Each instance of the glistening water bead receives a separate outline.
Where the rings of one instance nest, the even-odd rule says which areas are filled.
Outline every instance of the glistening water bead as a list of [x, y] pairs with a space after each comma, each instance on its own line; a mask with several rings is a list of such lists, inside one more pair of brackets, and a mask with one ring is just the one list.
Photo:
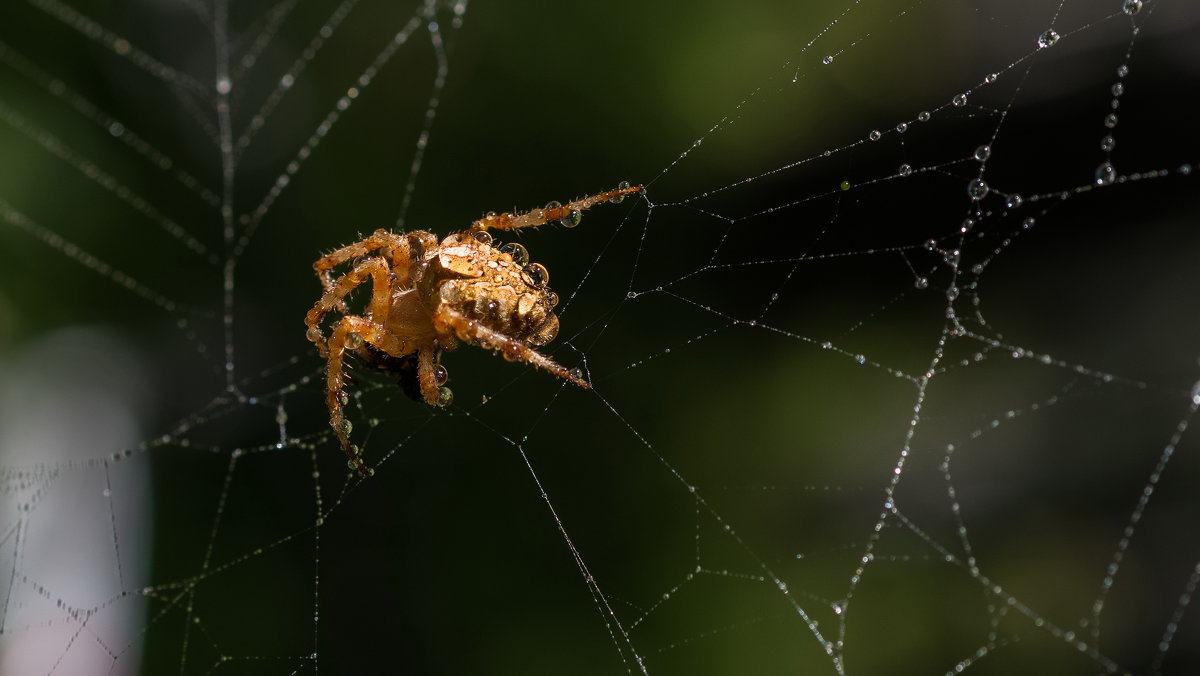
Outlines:
[[1009, 209], [1015, 209], [1020, 207], [1023, 203], [1023, 197], [1018, 193], [1011, 193], [1006, 200], [1006, 207]]
[[967, 185], [967, 191], [972, 200], [977, 201], [981, 200], [989, 193], [989, 187], [986, 182], [981, 179], [974, 179]]
[[973, 155], [976, 160], [982, 162], [989, 159], [991, 150], [989, 145], [980, 145], [974, 151]]
[[1098, 166], [1095, 172], [1095, 181], [1096, 185], [1112, 185], [1116, 180], [1117, 176], [1114, 166], [1109, 162], [1104, 162]]
[[1142, 0], [1124, 0], [1122, 7], [1123, 12], [1128, 15], [1135, 15], [1141, 11], [1143, 4]]
[[959, 93], [952, 98], [952, 105], [955, 107], [964, 107], [967, 103], [968, 99], [968, 95], [965, 93]]
[[1058, 41], [1060, 37], [1058, 33], [1052, 29], [1048, 29], [1039, 35], [1037, 42], [1038, 49], [1044, 49], [1053, 46]]

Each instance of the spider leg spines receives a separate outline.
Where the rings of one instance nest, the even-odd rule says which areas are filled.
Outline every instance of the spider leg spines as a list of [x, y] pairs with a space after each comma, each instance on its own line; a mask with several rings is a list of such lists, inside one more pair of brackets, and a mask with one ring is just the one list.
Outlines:
[[544, 207], [521, 213], [505, 213], [499, 214], [491, 213], [472, 224], [472, 230], [484, 230], [491, 228], [502, 230], [514, 230], [526, 227], [536, 227], [547, 223], [560, 222], [566, 227], [573, 227], [578, 224], [582, 212], [598, 204], [612, 202], [619, 202], [627, 195], [643, 191], [643, 186], [631, 186], [623, 182], [618, 188], [574, 200], [564, 205], [553, 202]]
[[435, 329], [440, 333], [454, 332], [462, 340], [490, 349], [502, 352], [504, 358], [510, 361], [520, 361], [548, 372], [585, 389], [589, 389], [590, 385], [577, 370], [566, 368], [544, 355], [531, 348], [523, 341], [506, 335], [468, 318], [443, 302], [436, 311], [433, 318]]
[[371, 472], [362, 461], [357, 448], [349, 442], [351, 426], [344, 416], [343, 408], [346, 400], [343, 396], [347, 377], [344, 371], [344, 356], [353, 335], [389, 354], [402, 354], [404, 347], [397, 338], [388, 334], [381, 324], [356, 316], [345, 316], [338, 322], [328, 342], [328, 359], [326, 377], [326, 401], [330, 416], [330, 423], [351, 465], [365, 476], [369, 476]]

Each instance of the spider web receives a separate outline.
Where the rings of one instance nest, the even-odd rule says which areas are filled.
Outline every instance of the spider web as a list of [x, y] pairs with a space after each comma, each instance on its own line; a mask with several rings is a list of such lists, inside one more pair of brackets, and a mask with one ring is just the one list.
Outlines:
[[[152, 673], [789, 673], [1194, 673], [1200, 661], [1197, 447], [1189, 425], [1199, 404], [1194, 164], [1200, 156], [1191, 95], [1200, 67], [1195, 8], [1175, 2], [690, 3], [532, 8], [452, 2], [99, 2], [32, 0], [12, 5], [0, 30], [0, 469], [0, 671], [19, 674]], [[575, 230], [552, 226], [519, 235], [561, 296], [562, 333], [546, 352], [593, 382], [587, 392], [469, 347], [445, 355], [456, 403], [441, 411], [411, 401], [389, 377], [357, 368], [349, 416], [374, 478], [350, 474], [326, 422], [322, 368], [300, 321], [320, 290], [310, 265], [320, 254], [382, 226], [452, 233], [489, 210], [523, 209], [613, 187], [621, 178], [646, 185], [645, 196], [592, 209]]]

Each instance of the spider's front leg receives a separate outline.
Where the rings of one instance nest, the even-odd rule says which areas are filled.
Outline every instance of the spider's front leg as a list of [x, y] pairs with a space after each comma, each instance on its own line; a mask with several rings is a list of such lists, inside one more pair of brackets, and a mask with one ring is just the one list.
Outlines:
[[307, 338], [316, 345], [322, 356], [328, 355], [320, 324], [327, 313], [335, 309], [345, 312], [344, 297], [369, 278], [373, 281], [372, 297], [368, 303], [368, 316], [376, 322], [386, 323], [390, 306], [391, 268], [385, 259], [376, 257], [362, 263], [338, 279], [306, 315]]
[[326, 392], [326, 400], [330, 415], [330, 423], [351, 466], [367, 477], [374, 472], [363, 463], [357, 448], [350, 443], [351, 424], [344, 416], [343, 409], [348, 400], [345, 395], [344, 354], [346, 350], [355, 350], [368, 343], [389, 354], [400, 355], [405, 354], [405, 347], [398, 338], [389, 334], [382, 324], [356, 316], [346, 316], [339, 321], [328, 343], [328, 354]]
[[447, 302], [442, 302], [434, 313], [433, 321], [435, 329], [440, 333], [452, 333], [462, 340], [489, 349], [501, 352], [507, 361], [521, 361], [546, 371], [585, 389], [589, 389], [590, 385], [577, 370], [566, 368], [544, 355], [529, 347], [525, 342], [494, 330], [477, 321], [470, 319], [454, 309]]
[[491, 228], [502, 230], [514, 230], [526, 227], [534, 227], [554, 222], [558, 222], [565, 227], [576, 227], [582, 218], [582, 212], [596, 205], [609, 202], [620, 203], [626, 195], [642, 192], [644, 186], [630, 186], [628, 182], [623, 182], [615, 189], [577, 199], [563, 205], [557, 202], [552, 202], [544, 207], [517, 214], [491, 214], [472, 223], [471, 230], [484, 230]]

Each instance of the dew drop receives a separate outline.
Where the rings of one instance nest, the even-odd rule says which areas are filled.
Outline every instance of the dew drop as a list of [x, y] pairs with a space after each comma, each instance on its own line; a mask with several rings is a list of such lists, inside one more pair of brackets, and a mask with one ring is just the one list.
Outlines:
[[917, 117], [918, 121], [923, 122], [928, 122], [931, 118], [931, 114], [927, 111], [921, 111]]
[[1095, 181], [1096, 185], [1110, 185], [1115, 182], [1117, 177], [1116, 170], [1110, 162], [1104, 162], [1098, 166], [1095, 172]]
[[1115, 138], [1110, 134], [1102, 138], [1100, 146], [1103, 152], [1111, 152], [1115, 147]]
[[981, 179], [974, 179], [967, 185], [967, 191], [972, 200], [977, 201], [981, 200], [989, 193], [989, 187], [986, 182]]
[[827, 65], [831, 64], [835, 58], [831, 55], [826, 55], [821, 60], [822, 64]]
[[1020, 207], [1023, 203], [1023, 197], [1018, 193], [1011, 193], [1006, 200], [1006, 207], [1009, 209], [1015, 209]]
[[[609, 199], [609, 203], [617, 204], [621, 203], [625, 199], [625, 195], [618, 195]], [[623, 181], [618, 182], [617, 189], [620, 190], [626, 190], [630, 188], [631, 184], [627, 181]]]
[[1023, 229], [1031, 229], [1036, 223], [1036, 219], [1032, 216], [1024, 219], [1022, 223]]
[[518, 265], [523, 265], [529, 261], [529, 254], [527, 249], [522, 244], [511, 242], [500, 247], [499, 251], [510, 255], [514, 263]]
[[1119, 66], [1116, 72], [1117, 76], [1123, 78], [1127, 76], [1129, 70], [1127, 65], [1123, 64]]
[[902, 133], [906, 132], [908, 127], [907, 123], [901, 122], [896, 125], [895, 129], [897, 133]]
[[582, 369], [578, 367], [575, 367], [568, 370], [568, 375], [571, 379], [576, 380], [583, 380], [583, 373]]
[[450, 388], [444, 386], [438, 387], [438, 393], [437, 406], [441, 407], [445, 407], [451, 404], [453, 400], [453, 394]]
[[908, 164], [901, 164], [898, 171], [900, 176], [906, 177], [912, 175], [912, 167]]
[[969, 232], [976, 224], [975, 220], [970, 218], [964, 219], [960, 225], [960, 232], [965, 233]]
[[848, 191], [851, 187], [851, 183], [847, 180], [843, 180], [839, 186], [842, 191]]
[[438, 386], [444, 385], [448, 380], [448, 370], [441, 364], [435, 364], [433, 367], [433, 374], [435, 382]]
[[978, 161], [982, 162], [989, 159], [991, 150], [989, 145], [984, 144], [977, 147], [972, 156]]
[[1039, 49], [1043, 49], [1048, 48], [1056, 44], [1060, 37], [1058, 33], [1052, 29], [1048, 29], [1038, 36], [1037, 45]]
[[346, 335], [345, 342], [346, 349], [355, 350], [361, 347], [364, 343], [363, 336], [355, 332], [351, 332]]
[[869, 134], [869, 139], [872, 141], [876, 141], [880, 139], [882, 135], [879, 130], [872, 130]]
[[1118, 116], [1114, 113], [1110, 113], [1104, 117], [1104, 125], [1108, 128], [1115, 128], [1118, 123]]
[[995, 82], [998, 78], [998, 73], [989, 73], [984, 79], [984, 84], [990, 84]]
[[1124, 0], [1121, 11], [1130, 16], [1135, 15], [1141, 11], [1143, 4], [1142, 0]]
[[573, 228], [579, 225], [582, 219], [582, 214], [580, 210], [576, 209], [571, 209], [565, 217], [559, 220], [559, 224], [567, 228]]
[[955, 107], [963, 107], [967, 104], [968, 98], [967, 93], [959, 93], [952, 98], [952, 105]]
[[915, 279], [914, 284], [915, 288], [922, 290], [928, 288], [929, 284], [929, 280], [923, 276], [919, 276]]
[[925, 240], [924, 245], [925, 249], [929, 251], [935, 251], [937, 248], [937, 240], [933, 238]]
[[490, 245], [493, 241], [492, 236], [488, 233], [484, 231], [478, 231], [473, 234], [474, 239], [486, 245]]
[[1111, 91], [1114, 96], [1119, 96], [1123, 95], [1124, 91], [1124, 85], [1120, 82], [1114, 83], [1111, 88]]
[[232, 86], [231, 81], [227, 78], [219, 78], [216, 83], [216, 91], [220, 94], [224, 95], [230, 93]]

